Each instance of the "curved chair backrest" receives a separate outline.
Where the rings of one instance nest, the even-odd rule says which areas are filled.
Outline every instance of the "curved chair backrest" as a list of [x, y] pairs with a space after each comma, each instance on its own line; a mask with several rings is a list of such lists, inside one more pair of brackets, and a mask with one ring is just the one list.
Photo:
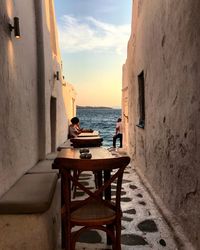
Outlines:
[[[121, 250], [121, 244], [120, 240], [121, 236], [121, 217], [122, 215], [120, 203], [121, 199], [121, 189], [123, 174], [124, 170], [131, 160], [129, 156], [97, 159], [69, 159], [59, 158], [55, 159], [54, 164], [60, 169], [62, 178], [62, 190], [64, 205], [63, 214], [64, 236], [65, 234], [63, 245], [65, 246], [65, 250], [75, 250], [75, 243], [83, 231], [88, 229], [97, 228], [106, 232], [108, 241], [112, 240], [113, 249]], [[98, 174], [104, 172], [104, 182], [91, 190], [90, 187], [84, 185], [81, 180], [74, 177], [71, 170], [84, 171], [91, 171]], [[87, 195], [82, 197], [74, 201], [71, 192], [71, 188], [72, 184], [77, 186], [80, 190]], [[74, 235], [72, 232], [72, 227], [77, 226], [83, 226]], [[114, 183], [116, 187], [116, 192], [114, 192], [111, 199], [111, 184]]]
[[[105, 159], [68, 159], [67, 162], [66, 168], [61, 167], [61, 174], [65, 177], [65, 181], [66, 186], [65, 190], [70, 190], [69, 186], [73, 185], [77, 186], [82, 191], [90, 197], [85, 200], [83, 204], [87, 203], [90, 198], [99, 200], [99, 199], [111, 200], [111, 185], [114, 181], [116, 184], [116, 190], [115, 205], [116, 209], [120, 210], [120, 200], [122, 180], [123, 176], [124, 170], [130, 161], [130, 156], [124, 156], [122, 157], [111, 158]], [[98, 185], [97, 189], [93, 193], [88, 187], [83, 185], [81, 181], [74, 177], [71, 170], [75, 170], [83, 172], [84, 171], [91, 171], [98, 174], [104, 172], [104, 182], [101, 182], [101, 185]], [[66, 199], [67, 204], [71, 202], [72, 200], [71, 192], [68, 192]], [[58, 160], [62, 161], [62, 157]], [[112, 175], [110, 174], [112, 171]]]

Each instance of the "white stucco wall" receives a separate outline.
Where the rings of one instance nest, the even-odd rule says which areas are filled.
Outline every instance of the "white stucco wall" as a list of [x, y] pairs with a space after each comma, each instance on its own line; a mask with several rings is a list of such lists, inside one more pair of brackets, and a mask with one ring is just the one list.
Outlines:
[[122, 115], [123, 133], [123, 148], [128, 151], [129, 150], [128, 137], [129, 130], [129, 126], [128, 121], [129, 123], [128, 114], [128, 90], [129, 92], [128, 85], [128, 74], [126, 65], [124, 63], [122, 70], [123, 70], [122, 79], [123, 86], [122, 87]]
[[[67, 120], [65, 106], [63, 97], [61, 59], [58, 43], [54, 11], [53, 0], [44, 0], [40, 1], [36, 0], [2, 0], [0, 10], [0, 80], [1, 89], [0, 94], [0, 193], [0, 197], [29, 169], [40, 159], [44, 159], [46, 154], [52, 151], [51, 143], [52, 139], [51, 130], [51, 120], [56, 124], [55, 129], [55, 148], [66, 140], [67, 136]], [[9, 32], [8, 23], [13, 23], [13, 16], [19, 17], [20, 25], [21, 37], [18, 41], [14, 36], [14, 33]], [[51, 97], [56, 97], [56, 111], [55, 120], [51, 119], [50, 111], [51, 101]], [[56, 80], [54, 75], [59, 70], [60, 79]]]
[[[199, 83], [200, 73], [199, 63], [200, 53], [200, 26], [199, 17], [200, 1], [189, 1], [185, 0], [181, 1], [156, 0], [148, 1], [141, 0], [139, 1], [134, 1], [132, 32], [128, 47], [128, 53], [126, 65], [128, 71], [129, 105], [129, 143], [130, 151], [136, 167], [148, 180], [154, 190], [181, 225], [184, 230], [186, 235], [198, 250], [200, 247], [200, 211], [199, 207], [200, 201], [200, 172], [199, 168], [200, 164], [200, 87]], [[145, 90], [145, 129], [135, 127], [139, 120], [138, 87], [138, 75], [144, 70]]]
[[[66, 112], [64, 104], [62, 84], [63, 82], [61, 63], [60, 51], [58, 41], [57, 29], [54, 11], [54, 5], [52, 0], [51, 1], [47, 0], [43, 0], [43, 23], [44, 39], [45, 43], [44, 46], [45, 68], [45, 115], [46, 119], [45, 123], [46, 139], [46, 153], [51, 152], [51, 144], [50, 111], [49, 112], [51, 96], [56, 97], [56, 106], [57, 104], [56, 111], [57, 109], [56, 116], [56, 128], [57, 126], [56, 135], [56, 144], [59, 145], [67, 138], [67, 118], [65, 114]], [[55, 75], [58, 70], [59, 74], [59, 80], [55, 79]]]
[[[35, 163], [38, 157], [37, 146], [38, 142], [36, 137], [38, 128], [37, 125], [37, 89], [36, 85], [37, 79], [36, 54], [36, 49], [35, 18], [33, 10], [34, 8], [34, 1], [29, 1], [29, 5], [27, 5], [25, 0], [17, 1], [6, 0], [1, 1], [0, 16], [0, 38], [1, 42], [0, 51], [0, 83], [1, 87], [0, 96], [0, 148], [0, 182], [1, 184], [0, 195], [11, 186], [19, 176], [25, 171], [27, 167]], [[17, 40], [8, 28], [8, 24], [10, 21], [13, 25], [13, 19], [14, 15], [20, 17], [20, 21], [21, 39]], [[26, 12], [22, 7], [26, 4]]]

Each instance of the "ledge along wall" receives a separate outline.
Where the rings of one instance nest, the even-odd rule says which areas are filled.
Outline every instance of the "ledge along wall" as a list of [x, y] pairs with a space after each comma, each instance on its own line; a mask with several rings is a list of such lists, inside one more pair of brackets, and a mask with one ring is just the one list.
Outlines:
[[[0, 96], [0, 179], [0, 196], [6, 192], [21, 176], [37, 162], [41, 159], [44, 159], [46, 154], [50, 152], [66, 140], [68, 123], [66, 108], [63, 98], [63, 92], [68, 90], [62, 85], [62, 74], [60, 54], [58, 44], [55, 18], [53, 0], [28, 0], [22, 0], [18, 1], [10, 0], [4, 0], [1, 2], [0, 15], [0, 39], [1, 43], [0, 50], [0, 83], [1, 87]], [[19, 17], [20, 29], [21, 35], [20, 39], [16, 39], [13, 30], [11, 33], [8, 27], [9, 23], [13, 24], [13, 17]], [[55, 71], [59, 71], [59, 81], [54, 77]]]
[[[200, 69], [199, 65], [200, 57], [200, 26], [199, 17], [200, 1], [180, 1], [154, 0], [150, 1], [138, 0], [134, 0], [133, 8], [132, 29], [132, 33], [128, 45], [128, 53], [125, 65], [126, 71], [126, 77], [124, 77], [128, 83], [129, 150], [134, 162], [135, 167], [140, 174], [146, 178], [154, 191], [160, 198], [164, 204], [181, 226], [185, 234], [196, 249], [200, 249], [200, 167], [200, 86], [199, 82], [200, 76]], [[139, 100], [138, 77], [143, 70], [144, 75], [145, 97], [145, 125], [144, 129], [136, 127], [139, 122]]]

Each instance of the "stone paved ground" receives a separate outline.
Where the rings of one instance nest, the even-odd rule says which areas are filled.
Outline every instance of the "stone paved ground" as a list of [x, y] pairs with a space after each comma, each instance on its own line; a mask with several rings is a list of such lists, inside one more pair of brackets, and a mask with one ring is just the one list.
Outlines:
[[[123, 212], [122, 225], [122, 250], [165, 250], [178, 250], [168, 227], [161, 215], [156, 208], [152, 200], [147, 192], [145, 188], [142, 184], [133, 167], [129, 166], [126, 169], [124, 176], [123, 186], [121, 203]], [[104, 233], [95, 231], [94, 231], [83, 234], [76, 246], [78, 250], [89, 250], [111, 249], [111, 247], [105, 244], [106, 240]], [[93, 186], [94, 182], [92, 173], [83, 173], [80, 177], [85, 184]], [[76, 199], [82, 196], [82, 193], [77, 191], [77, 195]], [[116, 187], [112, 186], [112, 191], [114, 191]], [[59, 250], [61, 249], [60, 244], [57, 249]]]

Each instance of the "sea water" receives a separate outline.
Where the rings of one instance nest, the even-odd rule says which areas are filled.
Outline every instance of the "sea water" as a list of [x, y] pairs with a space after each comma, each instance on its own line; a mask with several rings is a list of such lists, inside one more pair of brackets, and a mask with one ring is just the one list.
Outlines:
[[[80, 127], [83, 128], [91, 128], [91, 129], [99, 131], [101, 136], [103, 139], [103, 146], [106, 147], [112, 147], [112, 139], [115, 133], [115, 129], [116, 123], [118, 118], [121, 117], [121, 109], [100, 109], [94, 108], [96, 109], [90, 108], [78, 108], [77, 111], [77, 117], [79, 118], [80, 122]], [[120, 142], [117, 142], [117, 146], [119, 146], [118, 143]]]

